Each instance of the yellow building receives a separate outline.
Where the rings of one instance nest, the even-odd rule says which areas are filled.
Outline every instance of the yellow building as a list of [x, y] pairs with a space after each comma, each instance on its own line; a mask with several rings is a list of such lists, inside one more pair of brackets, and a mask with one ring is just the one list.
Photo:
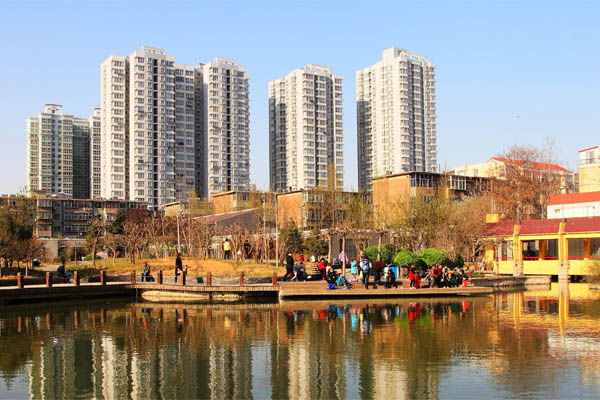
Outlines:
[[529, 220], [519, 222], [511, 221], [498, 221], [498, 216], [493, 214], [483, 228], [483, 237], [486, 242], [485, 253], [486, 264], [499, 274], [508, 274], [516, 276], [527, 275], [556, 275], [561, 279], [565, 279], [569, 276], [576, 275], [580, 276], [589, 274], [589, 262], [600, 254], [600, 217], [586, 217], [561, 219]]
[[[366, 213], [370, 213], [371, 195], [363, 192], [350, 192], [330, 191], [318, 188], [307, 190], [301, 190], [278, 194], [277, 197], [277, 213], [280, 226], [290, 222], [294, 224], [301, 230], [311, 230], [315, 227], [321, 229], [339, 227], [346, 223], [349, 217], [349, 212], [353, 204], [361, 203], [364, 208]], [[364, 219], [368, 219], [367, 215]]]
[[443, 174], [427, 172], [407, 172], [376, 177], [372, 181], [373, 214], [377, 225], [387, 224], [389, 217], [397, 214], [400, 204], [418, 196], [431, 196], [436, 188], [444, 188], [448, 191], [444, 194], [453, 198], [489, 191], [489, 179], [482, 177], [478, 178], [451, 174]]
[[590, 148], [579, 151], [580, 158], [579, 169], [579, 192], [591, 192], [600, 191], [600, 146]]

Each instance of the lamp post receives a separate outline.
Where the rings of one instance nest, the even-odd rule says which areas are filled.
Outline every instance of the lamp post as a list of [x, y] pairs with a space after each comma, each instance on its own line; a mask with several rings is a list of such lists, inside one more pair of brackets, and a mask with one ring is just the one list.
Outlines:
[[263, 211], [263, 250], [262, 254], [265, 259], [265, 265], [269, 266], [268, 265], [268, 253], [266, 237], [266, 198], [267, 194], [266, 193], [262, 193], [261, 197], [262, 201]]

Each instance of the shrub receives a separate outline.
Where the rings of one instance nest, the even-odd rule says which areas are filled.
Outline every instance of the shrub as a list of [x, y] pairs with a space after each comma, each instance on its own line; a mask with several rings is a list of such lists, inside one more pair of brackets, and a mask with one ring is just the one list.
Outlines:
[[413, 253], [409, 251], [404, 250], [400, 250], [395, 256], [393, 260], [394, 265], [399, 266], [403, 264], [409, 265], [414, 265], [419, 268], [421, 268], [424, 266], [422, 261]]
[[465, 264], [464, 259], [460, 253], [460, 252], [456, 251], [453, 258], [452, 256], [451, 258], [450, 254], [447, 255], [449, 266], [453, 268], [462, 268]]
[[445, 253], [437, 249], [433, 249], [429, 248], [431, 249], [426, 249], [422, 251], [418, 254], [418, 258], [428, 267], [432, 266], [436, 263], [444, 265], [449, 265], [449, 260]]
[[600, 283], [600, 260], [596, 259], [591, 259], [593, 260], [588, 260], [586, 263], [588, 275], [584, 278], [587, 283]]
[[[381, 246], [381, 260], [387, 264], [392, 263], [396, 249], [393, 244], [386, 244]], [[371, 261], [377, 260], [378, 246], [372, 246], [365, 249], [365, 253]]]
[[[84, 261], [91, 261], [92, 259], [92, 254], [89, 254], [84, 257]], [[98, 260], [102, 259], [101, 258], [100, 256], [96, 255], [95, 259]]]

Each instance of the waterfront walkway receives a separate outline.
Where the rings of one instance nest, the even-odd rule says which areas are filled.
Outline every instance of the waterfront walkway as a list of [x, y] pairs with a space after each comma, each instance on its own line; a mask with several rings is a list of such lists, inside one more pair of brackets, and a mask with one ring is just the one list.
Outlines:
[[494, 288], [488, 287], [427, 288], [411, 289], [400, 285], [396, 288], [385, 289], [382, 283], [368, 289], [355, 282], [352, 289], [338, 288], [327, 290], [327, 283], [323, 281], [311, 282], [281, 282], [276, 280], [270, 283], [245, 283], [242, 278], [239, 284], [217, 285], [208, 285], [189, 280], [187, 285], [171, 283], [159, 284], [151, 282], [137, 282], [135, 279], [129, 282], [81, 283], [77, 285], [73, 283], [55, 283], [51, 286], [39, 284], [21, 287], [13, 286], [0, 287], [0, 303], [10, 303], [66, 299], [79, 299], [99, 297], [132, 296], [140, 296], [160, 301], [165, 299], [193, 301], [196, 297], [199, 301], [213, 300], [224, 301], [234, 301], [246, 298], [269, 298], [287, 300], [302, 300], [340, 298], [422, 297], [461, 296], [479, 296], [493, 293]]

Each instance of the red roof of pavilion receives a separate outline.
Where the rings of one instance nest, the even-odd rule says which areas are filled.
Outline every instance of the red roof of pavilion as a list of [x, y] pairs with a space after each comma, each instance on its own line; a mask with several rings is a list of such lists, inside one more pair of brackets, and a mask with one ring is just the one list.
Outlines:
[[[596, 217], [584, 217], [561, 219], [531, 220], [521, 221], [520, 235], [534, 235], [555, 234], [559, 234], [559, 226], [562, 221], [566, 221], [565, 229], [565, 233], [593, 233], [600, 232], [600, 216]], [[517, 223], [514, 221], [502, 221], [494, 223], [486, 223], [483, 228], [482, 236], [486, 237], [503, 236], [509, 236], [513, 235], [514, 227]]]

